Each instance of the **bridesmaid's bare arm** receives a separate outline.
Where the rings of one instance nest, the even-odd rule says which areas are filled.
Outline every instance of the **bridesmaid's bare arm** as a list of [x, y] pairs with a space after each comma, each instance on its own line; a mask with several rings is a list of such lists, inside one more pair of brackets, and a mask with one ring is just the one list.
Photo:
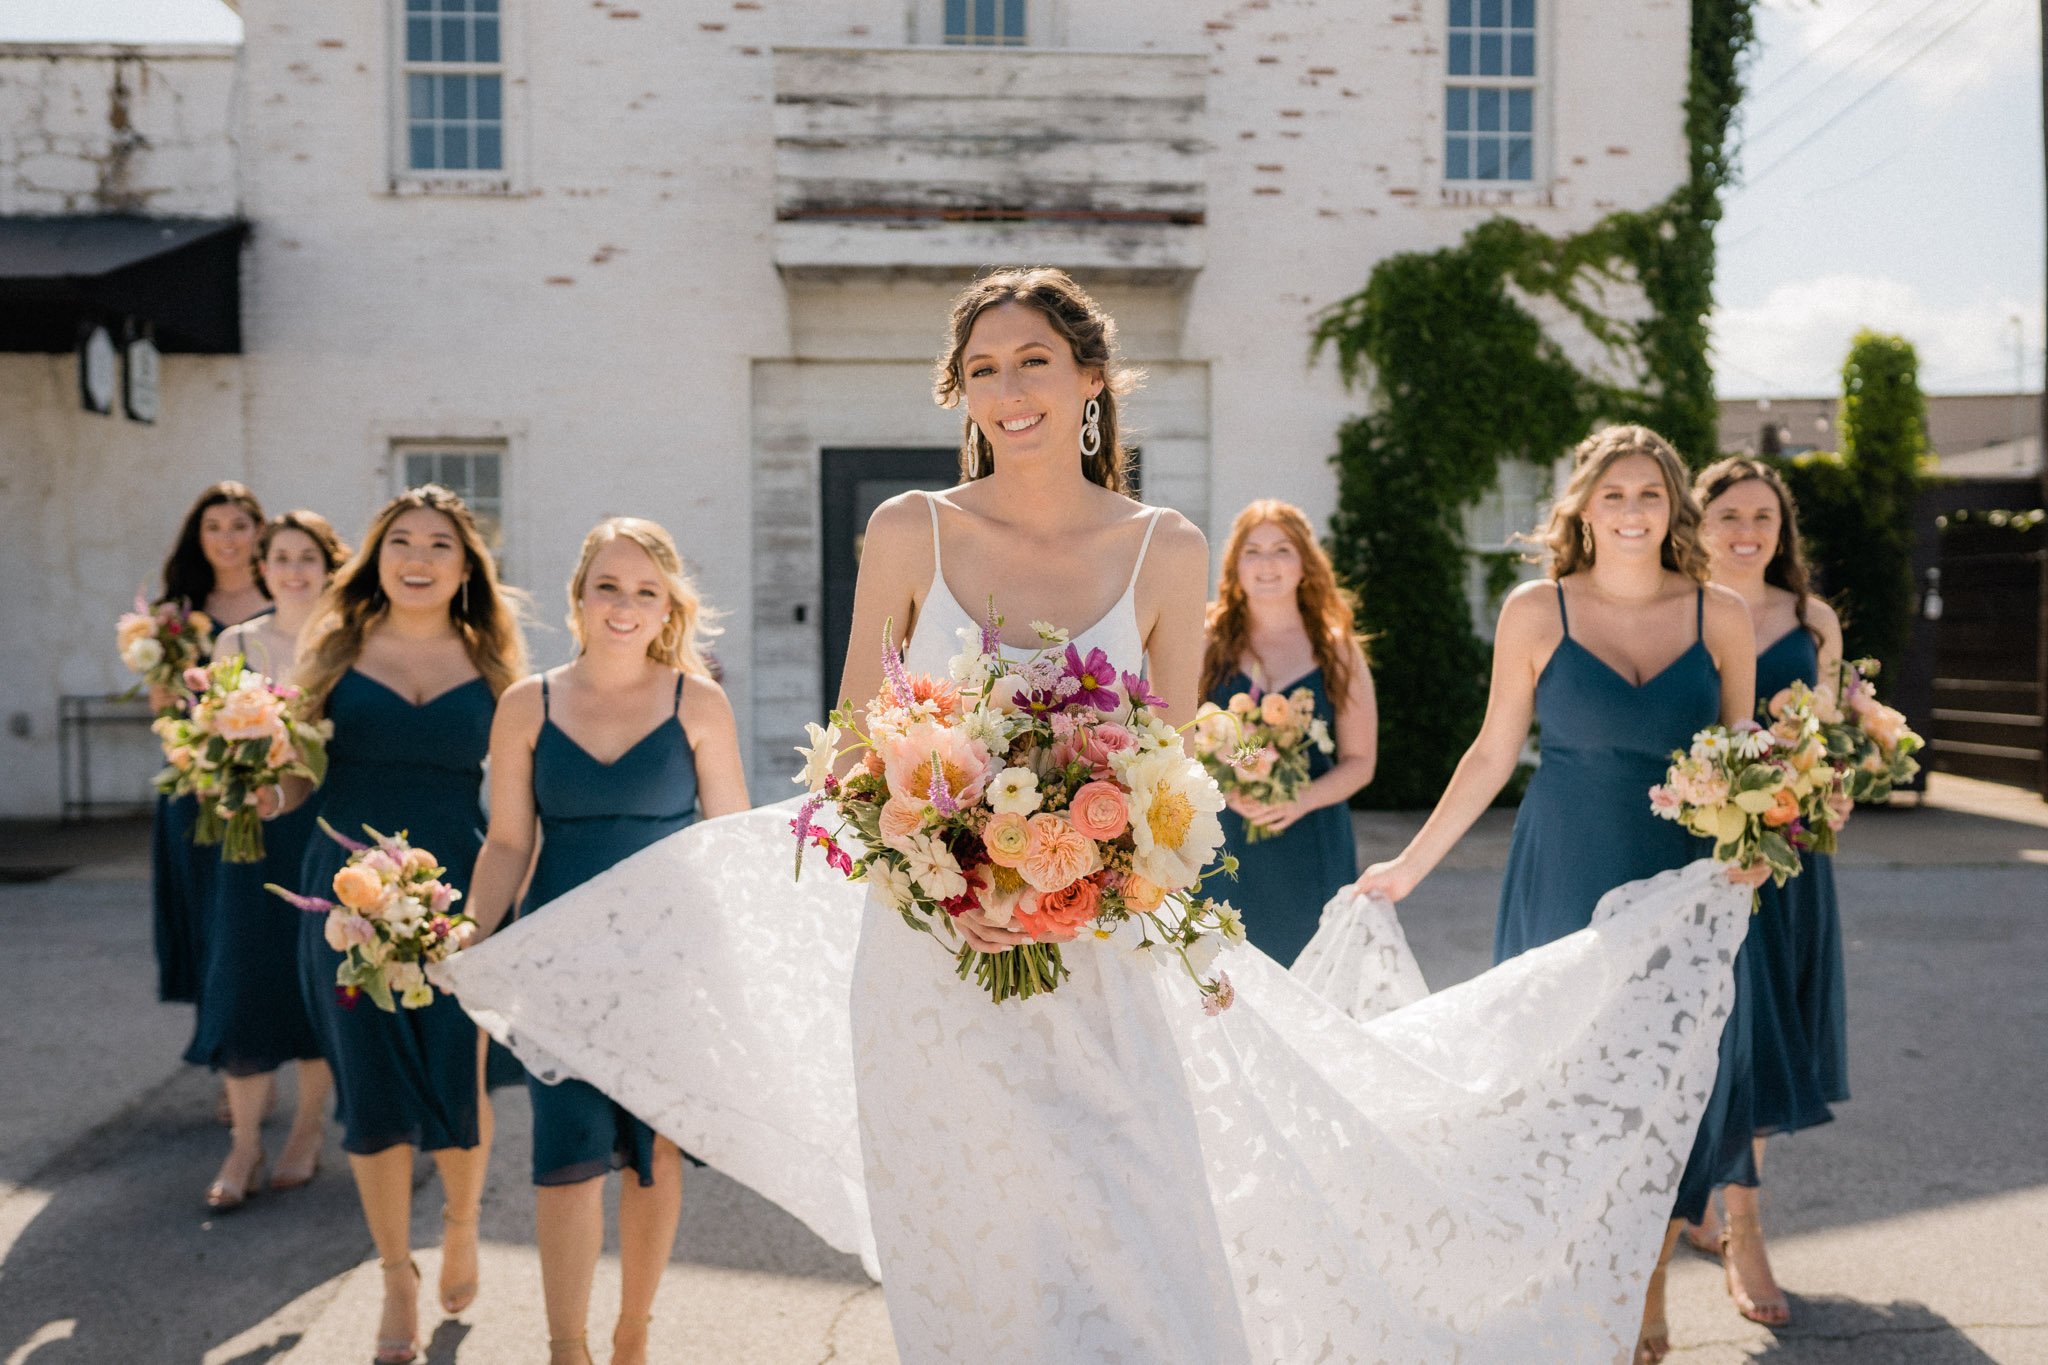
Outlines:
[[502, 923], [530, 870], [537, 841], [537, 814], [533, 794], [533, 749], [544, 719], [539, 676], [535, 674], [516, 683], [499, 698], [493, 719], [489, 753], [489, 826], [472, 874], [467, 912], [477, 923], [479, 936], [487, 936]]
[[1715, 585], [1707, 585], [1701, 633], [1719, 673], [1721, 689], [1720, 722], [1731, 727], [1744, 720], [1755, 720], [1755, 637], [1752, 616], [1745, 601], [1731, 589]]
[[692, 746], [699, 791], [698, 804], [703, 818], [714, 818], [751, 808], [738, 741], [736, 722], [728, 696], [717, 682], [693, 675], [686, 680], [678, 715]]

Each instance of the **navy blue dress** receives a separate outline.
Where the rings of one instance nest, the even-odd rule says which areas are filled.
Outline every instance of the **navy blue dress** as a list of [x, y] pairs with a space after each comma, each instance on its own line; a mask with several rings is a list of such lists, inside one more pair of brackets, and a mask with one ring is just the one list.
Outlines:
[[[1248, 843], [1243, 818], [1227, 808], [1221, 815], [1227, 851], [1240, 859], [1236, 882], [1222, 884], [1223, 895], [1244, 914], [1246, 933], [1253, 944], [1282, 964], [1291, 964], [1316, 931], [1324, 904], [1359, 874], [1355, 836], [1347, 804], [1340, 803], [1310, 812], [1281, 834]], [[1278, 691], [1285, 695], [1304, 685], [1314, 692], [1317, 714], [1335, 733], [1336, 713], [1320, 667]], [[1251, 691], [1252, 679], [1240, 672], [1223, 682], [1207, 699], [1223, 707], [1234, 693]], [[1310, 780], [1319, 778], [1334, 766], [1335, 756], [1310, 749]]]
[[[549, 715], [549, 683], [544, 673], [541, 680], [544, 719], [533, 750], [533, 792], [543, 838], [523, 913], [544, 912], [546, 904], [649, 845], [694, 823], [698, 818], [696, 773], [692, 745], [674, 714], [611, 763], [600, 763], [556, 725]], [[654, 1130], [595, 1088], [575, 1078], [549, 1084], [527, 1075], [533, 1118], [532, 1180], [537, 1185], [567, 1185], [604, 1175], [608, 1170], [631, 1168], [643, 1186], [653, 1184]], [[686, 678], [678, 674], [674, 704], [679, 705]]]
[[151, 890], [153, 939], [157, 970], [158, 999], [170, 1003], [197, 1003], [202, 988], [205, 911], [220, 863], [219, 846], [197, 846], [192, 842], [199, 812], [196, 798], [157, 796], [151, 834]]
[[[1702, 638], [1704, 592], [1696, 595], [1696, 638], [1691, 647], [1661, 672], [1636, 686], [1572, 637], [1561, 583], [1557, 589], [1563, 637], [1538, 679], [1535, 707], [1541, 742], [1541, 763], [1518, 810], [1499, 902], [1494, 957], [1496, 964], [1587, 927], [1600, 897], [1618, 886], [1685, 865], [1711, 853], [1707, 842], [1651, 812], [1647, 792], [1664, 778], [1673, 750], [1686, 748], [1695, 732], [1720, 720], [1720, 678]], [[1716, 1184], [1756, 1183], [1753, 1165], [1744, 1170], [1752, 1124], [1748, 1076], [1747, 953], [1737, 953], [1735, 1006], [1723, 1030], [1716, 1083], [1680, 1184], [1674, 1216], [1696, 1222]]]
[[[1756, 990], [1753, 1032], [1756, 1125], [1759, 1134], [1787, 1132], [1831, 1121], [1830, 1103], [1848, 1100], [1845, 1048], [1845, 996], [1839, 912], [1829, 855], [1802, 854], [1803, 871], [1780, 888], [1767, 883], [1760, 889], [1761, 907], [1750, 931]], [[1797, 626], [1765, 649], [1758, 657], [1757, 696], [1764, 701], [1796, 680], [1812, 685], [1818, 681], [1818, 650], [1810, 632]]]
[[317, 1059], [321, 1053], [297, 971], [300, 920], [308, 917], [263, 888], [267, 882], [297, 890], [309, 840], [316, 836], [320, 797], [264, 825], [265, 858], [254, 864], [220, 864], [213, 874], [205, 934], [207, 951], [194, 1035], [184, 1060], [238, 1076], [265, 1075], [289, 1061]]
[[[440, 858], [448, 884], [466, 892], [482, 839], [481, 783], [496, 698], [483, 678], [473, 678], [420, 705], [352, 669], [334, 685], [325, 710], [335, 727], [324, 790], [324, 816], [335, 829], [360, 840], [365, 823], [385, 834], [402, 834]], [[388, 1013], [366, 1000], [343, 1004], [334, 979], [342, 957], [324, 940], [324, 915], [302, 913], [298, 942], [300, 981], [324, 1051], [333, 1068], [346, 1151], [367, 1156], [401, 1143], [428, 1150], [474, 1147], [479, 1143], [477, 1053], [479, 1030], [452, 996], [437, 992], [432, 1006]], [[347, 851], [323, 835], [309, 840], [299, 886], [307, 894], [332, 898], [332, 875], [347, 861]]]

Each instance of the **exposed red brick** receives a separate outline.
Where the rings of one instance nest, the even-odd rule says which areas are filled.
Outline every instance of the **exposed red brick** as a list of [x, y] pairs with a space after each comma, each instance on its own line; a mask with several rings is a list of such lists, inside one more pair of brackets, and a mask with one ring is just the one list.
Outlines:
[[720, 32], [725, 30], [726, 26], [723, 22], [700, 22], [699, 27], [701, 31], [712, 32]]
[[753, 46], [742, 46], [738, 50], [741, 55], [750, 56], [757, 56], [761, 54], [761, 48]]
[[344, 40], [337, 39], [320, 39], [317, 44], [320, 48], [338, 50], [346, 47]]
[[544, 283], [551, 286], [563, 286], [572, 285], [576, 282], [572, 276], [550, 276], [545, 279]]
[[614, 9], [607, 12], [607, 18], [633, 20], [641, 17], [640, 12], [636, 10], [626, 10]]
[[1259, 172], [1266, 173], [1281, 173], [1285, 168], [1279, 164], [1257, 164], [1254, 169]]
[[1627, 147], [1610, 146], [1605, 149], [1607, 154], [1611, 156], [1625, 156], [1630, 154]]
[[1281, 187], [1275, 186], [1256, 186], [1253, 191], [1255, 195], [1279, 195], [1283, 192]]
[[1283, 109], [1278, 112], [1280, 117], [1296, 119], [1304, 117], [1304, 112], [1301, 110], [1295, 110]]
[[1280, 61], [1279, 57], [1272, 55], [1262, 55], [1256, 58], [1256, 63], [1264, 65], [1276, 64]]
[[1309, 67], [1308, 74], [1312, 76], [1334, 76], [1337, 72], [1336, 68], [1332, 67]]

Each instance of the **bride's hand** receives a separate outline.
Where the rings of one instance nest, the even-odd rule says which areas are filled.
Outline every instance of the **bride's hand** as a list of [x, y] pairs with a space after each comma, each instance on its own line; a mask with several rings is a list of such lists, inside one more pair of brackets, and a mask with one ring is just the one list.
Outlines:
[[1029, 935], [1018, 931], [990, 926], [980, 920], [974, 912], [970, 911], [953, 918], [952, 924], [972, 948], [984, 954], [996, 954], [1032, 941]]
[[1391, 902], [1397, 902], [1406, 897], [1422, 879], [1424, 874], [1409, 866], [1401, 856], [1391, 860], [1374, 864], [1367, 868], [1353, 885], [1362, 894], [1382, 896]]
[[1760, 861], [1748, 867], [1740, 867], [1729, 864], [1726, 868], [1726, 876], [1731, 883], [1753, 889], [1759, 888], [1773, 873], [1767, 863]]

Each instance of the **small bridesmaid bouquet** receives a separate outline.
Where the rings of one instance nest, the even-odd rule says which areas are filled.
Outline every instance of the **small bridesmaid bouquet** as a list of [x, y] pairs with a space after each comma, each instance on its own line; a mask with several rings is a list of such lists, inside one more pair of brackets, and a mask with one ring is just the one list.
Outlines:
[[[1241, 692], [1232, 696], [1226, 709], [1205, 701], [1196, 714], [1193, 744], [1197, 757], [1224, 794], [1236, 793], [1268, 805], [1293, 801], [1310, 782], [1311, 750], [1332, 754], [1335, 744], [1326, 722], [1315, 715], [1314, 692], [1302, 686], [1289, 694]], [[1246, 821], [1245, 840], [1253, 844], [1274, 835], [1267, 827]]]
[[364, 994], [387, 1013], [433, 1005], [436, 991], [425, 975], [426, 966], [443, 961], [472, 940], [475, 922], [452, 908], [463, 893], [441, 880], [445, 870], [432, 853], [409, 844], [403, 833], [391, 837], [364, 826], [373, 843], [365, 844], [342, 835], [321, 819], [320, 830], [352, 853], [333, 878], [334, 901], [300, 894], [271, 883], [265, 888], [304, 912], [326, 914], [325, 942], [345, 957], [336, 974], [336, 984], [347, 1004]]
[[117, 622], [117, 645], [123, 664], [140, 679], [129, 695], [153, 685], [176, 691], [182, 687], [185, 674], [211, 651], [214, 625], [205, 612], [189, 608], [181, 599], [151, 606], [139, 592], [132, 612], [124, 613]]
[[307, 720], [299, 711], [299, 689], [277, 683], [245, 666], [239, 655], [206, 666], [187, 668], [179, 683], [192, 697], [186, 709], [159, 717], [153, 726], [162, 743], [167, 764], [154, 783], [167, 796], [193, 795], [200, 808], [193, 841], [200, 844], [222, 843], [224, 862], [253, 863], [264, 858], [264, 841], [256, 794], [290, 775], [318, 784], [324, 779], [331, 722]]
[[[1209, 866], [1222, 842], [1222, 795], [1199, 763], [1183, 754], [1179, 732], [1156, 714], [1163, 704], [1141, 675], [1119, 671], [1100, 649], [1083, 655], [1062, 630], [1036, 622], [1043, 647], [1022, 661], [1003, 657], [994, 615], [984, 627], [961, 630], [963, 646], [944, 678], [909, 673], [893, 642], [885, 637], [883, 689], [863, 708], [845, 702], [824, 726], [812, 725], [800, 782], [812, 792], [793, 821], [799, 875], [805, 848], [821, 848], [831, 866], [867, 883], [917, 932], [955, 934], [953, 920], [972, 915], [979, 923], [1028, 935], [1030, 942], [988, 955], [963, 942], [955, 955], [958, 976], [974, 978], [996, 1002], [1054, 991], [1068, 975], [1061, 948], [1079, 938], [1109, 939], [1120, 925], [1136, 924], [1140, 948], [1174, 956], [1198, 984], [1206, 1011], [1217, 1014], [1235, 999], [1226, 973], [1209, 974], [1222, 945], [1245, 938], [1239, 912], [1200, 893], [1203, 881], [1217, 871], [1234, 872], [1234, 858]], [[863, 750], [863, 763], [842, 781], [832, 775], [838, 757]], [[840, 820], [834, 831], [813, 820], [828, 805]]]
[[1855, 803], [1880, 803], [1887, 800], [1895, 786], [1911, 779], [1921, 767], [1913, 755], [1925, 746], [1922, 737], [1909, 727], [1902, 713], [1878, 700], [1871, 679], [1880, 667], [1874, 658], [1842, 663], [1839, 704], [1830, 704], [1822, 726], [1831, 762], [1841, 771], [1846, 792]]
[[1766, 864], [1778, 886], [1801, 871], [1801, 848], [1823, 851], [1832, 847], [1835, 825], [1829, 825], [1827, 797], [1836, 787], [1836, 776], [1818, 736], [1818, 721], [1810, 714], [1776, 721], [1772, 730], [1748, 720], [1732, 728], [1716, 725], [1696, 732], [1690, 750], [1674, 751], [1665, 782], [1649, 789], [1652, 812], [1714, 842], [1713, 858], [1740, 868]]

